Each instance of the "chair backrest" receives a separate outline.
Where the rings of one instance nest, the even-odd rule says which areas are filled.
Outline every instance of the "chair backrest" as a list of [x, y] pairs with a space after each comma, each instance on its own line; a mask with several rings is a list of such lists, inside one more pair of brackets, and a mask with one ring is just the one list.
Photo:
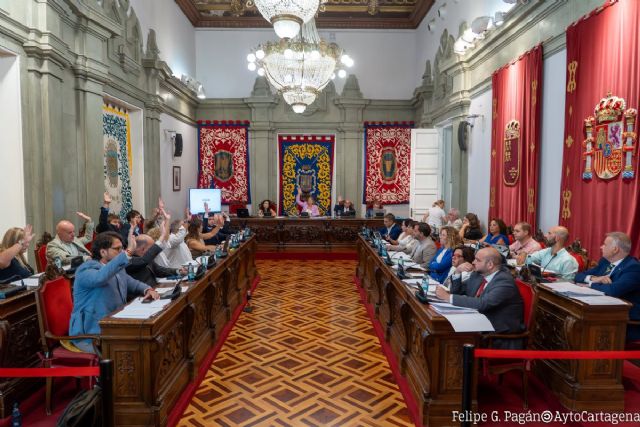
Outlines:
[[586, 268], [586, 262], [583, 256], [580, 254], [570, 251], [569, 252], [576, 260], [578, 264], [578, 271], [584, 271]]
[[516, 279], [516, 285], [521, 296], [523, 301], [523, 305], [524, 323], [528, 331], [530, 329], [534, 308], [535, 293], [531, 285], [519, 279]]
[[57, 341], [45, 338], [45, 332], [60, 336], [64, 336], [68, 335], [69, 325], [73, 304], [70, 281], [66, 277], [62, 276], [58, 278], [44, 283], [42, 287], [38, 288], [36, 292], [36, 300], [40, 325], [42, 345], [48, 349]]
[[35, 254], [36, 256], [36, 265], [38, 272], [44, 272], [48, 264], [48, 261], [46, 255], [47, 245], [43, 245], [37, 249]]

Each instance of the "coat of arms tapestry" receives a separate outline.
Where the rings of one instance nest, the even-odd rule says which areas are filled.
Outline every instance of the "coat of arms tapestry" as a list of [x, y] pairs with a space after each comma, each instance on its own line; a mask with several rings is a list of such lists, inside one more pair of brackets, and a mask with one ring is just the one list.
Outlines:
[[365, 133], [365, 167], [364, 180], [363, 203], [368, 205], [377, 200], [384, 204], [409, 204], [410, 194], [411, 131], [414, 122], [390, 123], [372, 123], [366, 122], [364, 127]]
[[606, 4], [567, 28], [567, 59], [562, 177], [560, 200], [560, 224], [568, 227], [572, 239], [579, 239], [591, 258], [596, 259], [601, 255], [600, 247], [608, 231], [621, 231], [627, 233], [634, 244], [632, 255], [640, 256], [640, 220], [640, 185], [638, 181], [637, 108], [640, 101], [640, 86], [637, 81], [640, 68], [640, 2], [632, 0], [622, 0]]
[[238, 202], [247, 204], [251, 203], [249, 181], [249, 163], [248, 132], [249, 122], [232, 121], [226, 122], [198, 121], [198, 149], [199, 159], [198, 188], [217, 188], [222, 190], [222, 204], [228, 204]]
[[105, 191], [109, 193], [112, 200], [111, 209], [119, 215], [124, 221], [127, 213], [133, 209], [132, 202], [131, 177], [132, 166], [131, 151], [131, 127], [129, 115], [126, 109], [110, 105], [103, 105], [103, 135], [104, 157], [104, 169]]
[[490, 187], [490, 195], [488, 219], [500, 218], [507, 224], [515, 224], [521, 221], [527, 221], [535, 231], [537, 208], [541, 120], [542, 68], [543, 60], [541, 44], [498, 70], [492, 75], [492, 129]]
[[303, 196], [310, 195], [315, 199], [320, 215], [330, 215], [332, 210], [332, 194], [334, 159], [335, 135], [278, 135], [279, 166], [280, 174], [279, 185], [279, 214], [284, 215], [299, 215], [298, 206], [296, 202], [296, 196], [299, 187]]

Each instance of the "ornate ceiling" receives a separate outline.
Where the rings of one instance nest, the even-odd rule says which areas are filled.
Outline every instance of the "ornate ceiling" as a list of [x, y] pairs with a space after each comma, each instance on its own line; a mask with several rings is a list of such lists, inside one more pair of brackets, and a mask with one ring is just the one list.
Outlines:
[[[324, 6], [324, 10], [319, 13], [316, 21], [318, 28], [399, 29], [413, 29], [417, 27], [432, 6], [435, 0], [328, 0]], [[193, 25], [197, 27], [255, 28], [270, 27], [269, 23], [262, 17], [254, 6], [247, 6], [247, 0], [176, 0], [176, 2]]]

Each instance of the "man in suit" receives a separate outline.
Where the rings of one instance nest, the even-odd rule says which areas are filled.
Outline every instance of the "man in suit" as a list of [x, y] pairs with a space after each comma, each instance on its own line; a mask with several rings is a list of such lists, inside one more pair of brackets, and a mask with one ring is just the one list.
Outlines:
[[413, 262], [426, 269], [438, 250], [430, 236], [431, 228], [429, 224], [422, 222], [418, 222], [414, 224], [413, 235], [414, 238], [418, 243], [409, 254]]
[[[127, 252], [123, 251], [123, 243], [119, 234], [114, 232], [105, 232], [98, 235], [92, 246], [92, 259], [86, 262], [79, 267], [76, 273], [73, 291], [74, 305], [70, 320], [69, 335], [74, 336], [91, 334], [95, 335], [100, 333], [99, 321], [110, 313], [126, 304], [128, 295], [143, 295], [149, 299], [158, 299], [159, 295], [154, 289], [130, 277], [125, 271], [136, 245], [135, 238], [130, 230]], [[87, 352], [95, 352], [90, 339], [76, 339], [72, 342], [81, 350]]]
[[62, 261], [62, 265], [69, 265], [73, 257], [82, 256], [87, 261], [90, 257], [90, 252], [86, 249], [85, 245], [93, 240], [94, 224], [89, 216], [81, 212], [77, 212], [78, 216], [86, 221], [86, 225], [84, 237], [75, 237], [75, 225], [69, 221], [65, 220], [60, 221], [56, 227], [56, 236], [52, 241], [47, 244], [46, 255], [49, 263], [53, 263], [57, 257]]
[[[626, 234], [621, 232], [612, 232], [607, 234], [601, 247], [602, 257], [594, 268], [578, 273], [575, 277], [575, 281], [605, 293], [606, 295], [623, 299], [633, 304], [629, 314], [631, 320], [640, 320], [640, 262], [630, 255], [632, 245], [630, 237]], [[627, 341], [640, 340], [640, 327], [629, 325], [627, 329]]]
[[388, 238], [392, 240], [397, 240], [402, 231], [400, 226], [395, 222], [395, 215], [389, 213], [384, 216], [383, 222], [385, 226], [379, 230], [382, 237], [386, 239]]
[[[502, 267], [502, 256], [494, 247], [480, 249], [476, 254], [473, 263], [475, 270], [467, 281], [462, 281], [460, 275], [452, 276], [452, 282], [450, 292], [440, 285], [436, 288], [436, 296], [454, 305], [476, 309], [487, 317], [493, 326], [496, 333], [519, 333], [524, 329], [523, 318], [523, 301], [513, 278], [509, 271]], [[497, 348], [517, 349], [522, 347], [522, 340], [494, 340], [493, 346]]]

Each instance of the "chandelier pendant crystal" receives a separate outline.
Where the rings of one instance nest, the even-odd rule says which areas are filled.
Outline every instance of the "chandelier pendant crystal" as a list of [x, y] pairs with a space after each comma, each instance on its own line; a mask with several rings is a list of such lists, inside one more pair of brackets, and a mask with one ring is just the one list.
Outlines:
[[294, 40], [282, 39], [276, 43], [268, 42], [260, 46], [247, 56], [248, 64], [248, 69], [266, 77], [269, 82], [283, 97], [296, 113], [303, 113], [308, 106], [314, 102], [317, 96], [336, 75], [336, 68], [339, 77], [344, 78], [347, 74], [343, 67], [350, 67], [355, 63], [336, 43], [328, 43], [319, 37], [313, 18], [302, 27], [300, 34]]
[[263, 17], [272, 24], [277, 35], [281, 38], [294, 38], [299, 32], [302, 25], [312, 19], [326, 0], [249, 0], [246, 5], [250, 6], [254, 4]]

